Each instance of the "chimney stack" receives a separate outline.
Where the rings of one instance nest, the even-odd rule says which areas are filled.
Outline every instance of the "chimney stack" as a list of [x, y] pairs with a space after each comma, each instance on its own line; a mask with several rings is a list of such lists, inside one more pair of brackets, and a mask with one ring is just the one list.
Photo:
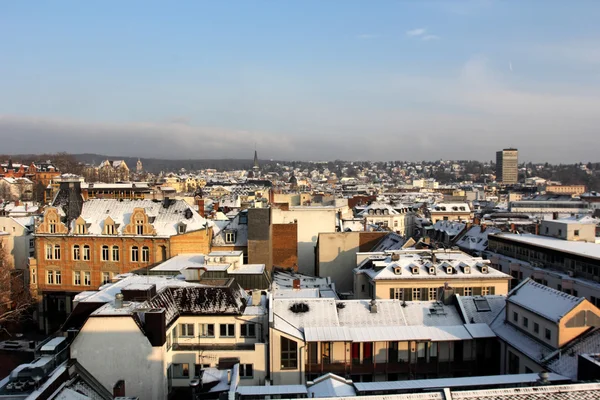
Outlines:
[[123, 303], [124, 295], [121, 293], [117, 293], [115, 296], [115, 302], [114, 307], [118, 309], [119, 309], [123, 307]]
[[198, 209], [198, 213], [204, 218], [205, 218], [205, 214], [204, 201], [205, 203], [204, 199], [198, 199], [197, 201]]
[[116, 383], [113, 387], [113, 396], [114, 398], [121, 397], [125, 397], [125, 384], [124, 380], [120, 380], [116, 382]]
[[376, 301], [374, 298], [370, 303], [370, 312], [373, 313], [377, 313], [377, 306]]

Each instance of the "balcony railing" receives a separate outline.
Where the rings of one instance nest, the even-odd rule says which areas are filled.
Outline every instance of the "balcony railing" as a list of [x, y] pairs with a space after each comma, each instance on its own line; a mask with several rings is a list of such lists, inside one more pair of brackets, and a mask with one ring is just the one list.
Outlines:
[[199, 343], [185, 342], [176, 342], [172, 344], [172, 349], [175, 351], [242, 351], [255, 351], [255, 343], [246, 343], [224, 344]]

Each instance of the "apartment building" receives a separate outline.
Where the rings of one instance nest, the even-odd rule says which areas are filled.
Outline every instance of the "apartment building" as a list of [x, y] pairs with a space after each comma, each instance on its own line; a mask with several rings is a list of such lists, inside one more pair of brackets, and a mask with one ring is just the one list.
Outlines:
[[20, 217], [16, 218], [10, 217], [0, 217], [0, 231], [7, 233], [4, 237], [4, 249], [12, 262], [10, 267], [23, 272], [27, 272], [29, 257], [35, 256], [35, 242], [33, 234], [35, 222], [33, 217]]
[[504, 309], [490, 325], [493, 330], [501, 341], [501, 373], [513, 374], [549, 371], [574, 379], [578, 376], [578, 354], [595, 352], [600, 343], [600, 310], [584, 298], [570, 295], [548, 287], [528, 278], [512, 290], [507, 297]]
[[42, 222], [35, 229], [36, 258], [30, 259], [30, 284], [40, 295], [40, 329], [55, 329], [71, 310], [71, 300], [76, 293], [96, 288], [111, 281], [115, 275], [155, 265], [177, 254], [194, 253], [209, 254], [212, 235], [212, 224], [201, 216], [183, 201], [166, 199], [161, 202], [148, 200], [123, 201], [94, 199], [85, 202], [74, 191], [62, 202], [55, 202], [56, 206], [46, 208]]
[[373, 202], [358, 213], [357, 216], [365, 219], [365, 226], [375, 225], [394, 232], [406, 237], [412, 236], [414, 231], [414, 222], [415, 216], [410, 207], [400, 204], [394, 205], [378, 202]]
[[493, 362], [497, 342], [491, 330], [484, 324], [465, 324], [455, 307], [434, 301], [408, 302], [393, 300], [365, 300], [297, 299], [273, 299], [269, 322], [271, 370], [270, 376], [274, 385], [302, 384], [329, 372], [351, 378], [353, 382], [361, 382], [458, 376], [483, 375], [497, 373], [497, 363]]
[[473, 213], [468, 203], [457, 203], [441, 202], [434, 205], [429, 209], [430, 218], [433, 224], [439, 221], [458, 221], [467, 222], [473, 219]]
[[553, 194], [562, 194], [579, 195], [585, 193], [586, 189], [585, 185], [547, 185], [545, 192]]
[[568, 218], [549, 220], [542, 220], [539, 232], [542, 236], [547, 236], [575, 242], [578, 241], [596, 243], [596, 236], [597, 226], [600, 221], [589, 216], [573, 216]]
[[357, 253], [357, 266], [354, 271], [354, 293], [356, 298], [365, 299], [395, 299], [405, 301], [433, 301], [441, 299], [442, 292], [463, 295], [484, 295], [507, 294], [511, 276], [491, 267], [490, 261], [455, 250], [416, 250], [412, 249], [380, 253]]
[[227, 369], [239, 363], [239, 385], [264, 385], [267, 372], [267, 349], [266, 345], [267, 325], [265, 299], [259, 296], [249, 297], [232, 279], [213, 286], [195, 284], [170, 277], [129, 275], [97, 292], [86, 292], [78, 296], [75, 307], [63, 328], [78, 331], [71, 345], [71, 355], [109, 390], [120, 380], [124, 381], [128, 395], [145, 399], [164, 399], [177, 388], [189, 387], [191, 381], [199, 377], [201, 371], [214, 368]]

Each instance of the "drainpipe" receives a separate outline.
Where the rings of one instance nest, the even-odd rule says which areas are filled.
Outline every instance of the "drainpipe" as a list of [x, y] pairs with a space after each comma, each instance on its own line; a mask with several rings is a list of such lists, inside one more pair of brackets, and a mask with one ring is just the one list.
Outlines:
[[302, 366], [303, 365], [302, 363], [303, 349], [305, 349], [306, 345], [304, 345], [299, 348], [299, 369], [300, 383], [301, 385], [305, 383], [303, 381]]

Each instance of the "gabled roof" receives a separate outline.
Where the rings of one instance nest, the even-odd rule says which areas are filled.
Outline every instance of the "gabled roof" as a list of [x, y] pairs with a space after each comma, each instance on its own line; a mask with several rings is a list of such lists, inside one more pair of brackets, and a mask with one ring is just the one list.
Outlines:
[[508, 295], [507, 302], [511, 303], [535, 313], [553, 322], [558, 322], [568, 313], [585, 300], [585, 298], [576, 297], [554, 289], [529, 279], [527, 279], [511, 291]]

